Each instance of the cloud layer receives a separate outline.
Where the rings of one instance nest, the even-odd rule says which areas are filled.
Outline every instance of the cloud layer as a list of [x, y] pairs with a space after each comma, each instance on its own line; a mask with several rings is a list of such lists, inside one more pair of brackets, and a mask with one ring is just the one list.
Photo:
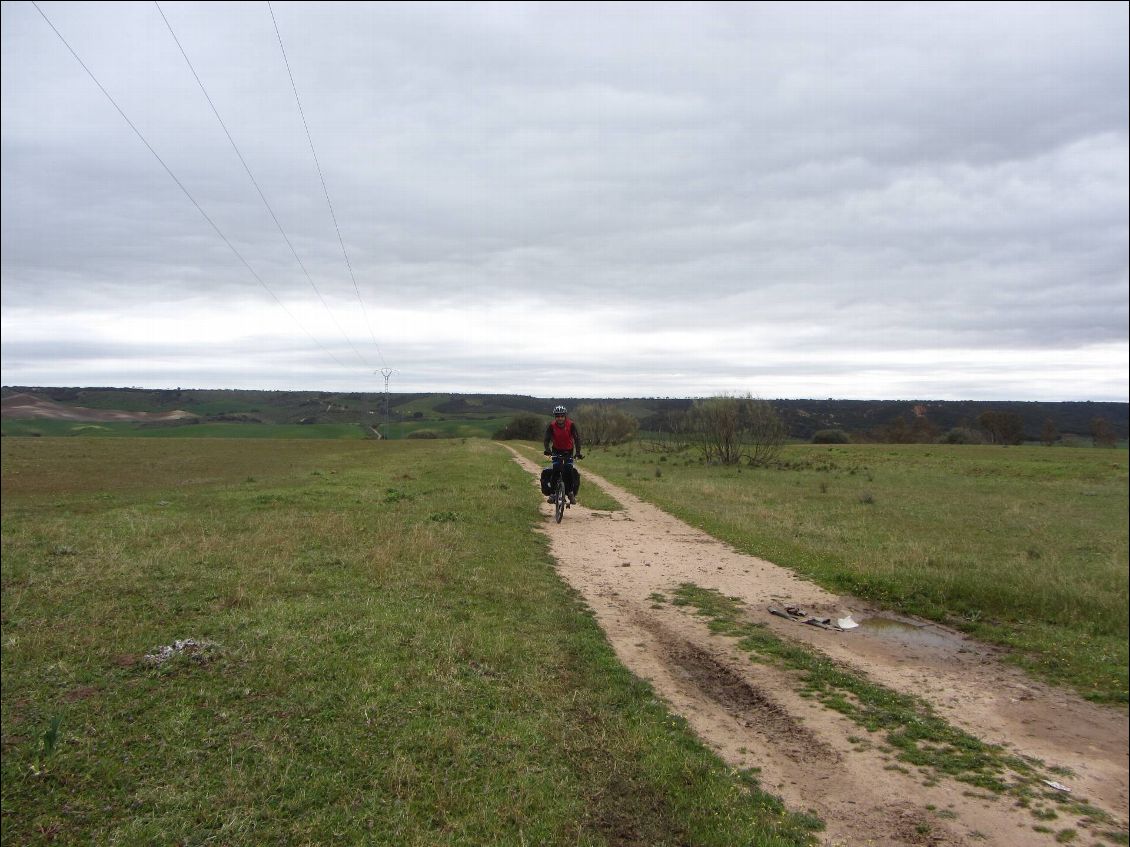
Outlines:
[[30, 4], [5, 5], [3, 37], [3, 380], [5, 384], [120, 384], [369, 389], [376, 367], [395, 367], [401, 390], [500, 390], [542, 394], [697, 395], [725, 389], [784, 396], [1127, 400], [1128, 263], [1127, 15], [1122, 4], [333, 4], [272, 6], [333, 208], [330, 213], [267, 4], [162, 3], [164, 13], [302, 262], [296, 261], [230, 145], [159, 12], [143, 4], [42, 4], [42, 9], [254, 273], [211, 228]]

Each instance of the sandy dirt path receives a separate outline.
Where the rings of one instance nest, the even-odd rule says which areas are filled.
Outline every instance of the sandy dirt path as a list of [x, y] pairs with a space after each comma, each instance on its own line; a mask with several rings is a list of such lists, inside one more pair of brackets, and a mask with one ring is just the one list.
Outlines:
[[[729, 765], [759, 768], [763, 787], [781, 797], [793, 810], [814, 812], [828, 824], [821, 837], [825, 845], [1054, 845], [1056, 832], [1074, 828], [1077, 843], [1092, 844], [1098, 830], [1127, 828], [1128, 726], [1126, 711], [1095, 706], [1070, 693], [1039, 684], [1000, 660], [1000, 652], [935, 624], [892, 616], [857, 600], [836, 596], [765, 560], [743, 554], [585, 470], [585, 485], [598, 485], [623, 505], [623, 512], [599, 512], [579, 505], [569, 509], [561, 525], [552, 523], [551, 505], [543, 503], [545, 526], [561, 576], [586, 598], [621, 661], [656, 690]], [[1071, 772], [1059, 778], [1077, 798], [1109, 812], [1119, 825], [1099, 827], [1076, 816], [1041, 822], [1007, 798], [996, 798], [946, 778], [928, 787], [920, 774], [893, 769], [897, 763], [876, 738], [860, 745], [867, 732], [843, 716], [797, 694], [795, 678], [784, 671], [754, 663], [728, 638], [710, 634], [703, 620], [671, 604], [654, 602], [653, 593], [668, 595], [684, 581], [743, 600], [753, 618], [784, 638], [801, 642], [895, 690], [927, 698], [947, 720], [979, 738]], [[825, 630], [772, 616], [768, 607], [800, 606], [811, 615], [836, 618], [849, 614], [864, 626], [845, 632]], [[540, 467], [511, 449], [516, 462], [536, 477]]]

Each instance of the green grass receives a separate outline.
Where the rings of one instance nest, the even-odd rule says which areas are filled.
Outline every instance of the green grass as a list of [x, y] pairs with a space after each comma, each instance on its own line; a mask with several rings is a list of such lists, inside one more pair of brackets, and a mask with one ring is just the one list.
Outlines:
[[397, 405], [396, 409], [399, 414], [407, 416], [419, 412], [424, 418], [431, 419], [442, 417], [440, 413], [435, 410], [435, 406], [451, 400], [452, 394], [432, 394], [416, 398]]
[[591, 469], [737, 547], [805, 575], [831, 590], [853, 594], [897, 610], [949, 623], [987, 640], [1013, 648], [1013, 659], [1040, 677], [1072, 687], [1098, 702], [1127, 703], [1128, 684], [1127, 453], [1115, 450], [915, 445], [786, 446], [779, 467], [765, 469], [705, 467], [690, 452], [666, 456], [632, 447], [592, 452], [587, 460]]
[[439, 438], [457, 438], [466, 437], [489, 438], [510, 421], [509, 416], [484, 419], [461, 418], [445, 419], [428, 419], [398, 423], [391, 423], [386, 427], [378, 417], [376, 422], [383, 434], [387, 434], [390, 439], [401, 439], [410, 437], [412, 433], [423, 430], [434, 433]]
[[[732, 773], [617, 662], [588, 610], [554, 573], [528, 477], [500, 447], [481, 440], [422, 442], [39, 438], [3, 440], [2, 670], [3, 844], [284, 844], [463, 845], [496, 844], [801, 845], [819, 822], [786, 811], [745, 773]], [[144, 657], [182, 638], [208, 646], [157, 665]]]
[[[296, 424], [238, 422], [210, 422], [178, 425], [131, 422], [82, 422], [44, 419], [16, 420], [3, 420], [2, 429], [4, 436], [27, 437], [56, 437], [71, 436], [94, 437], [293, 439], [360, 439], [373, 437], [367, 427], [357, 423], [330, 423]], [[481, 419], [464, 418], [441, 420], [423, 420], [392, 423], [386, 427], [378, 416], [371, 416], [370, 421], [392, 440], [408, 438], [420, 431], [432, 432], [439, 438], [489, 438], [510, 421], [508, 417]]]

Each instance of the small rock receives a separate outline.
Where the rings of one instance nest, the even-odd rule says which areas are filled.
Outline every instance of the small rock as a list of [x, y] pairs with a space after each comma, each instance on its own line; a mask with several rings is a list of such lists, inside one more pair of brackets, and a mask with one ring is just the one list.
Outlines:
[[174, 644], [158, 647], [153, 653], [145, 655], [144, 659], [151, 664], [159, 665], [178, 655], [187, 655], [198, 661], [207, 661], [211, 652], [220, 646], [210, 641], [197, 641], [193, 639], [174, 640]]

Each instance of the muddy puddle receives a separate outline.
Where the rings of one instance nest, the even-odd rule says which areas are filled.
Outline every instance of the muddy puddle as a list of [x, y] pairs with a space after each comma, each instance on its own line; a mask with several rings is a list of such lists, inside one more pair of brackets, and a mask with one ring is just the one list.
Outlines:
[[915, 623], [884, 616], [874, 616], [859, 621], [858, 633], [890, 642], [908, 646], [927, 647], [957, 651], [963, 649], [964, 639], [961, 635], [941, 629], [930, 624]]

